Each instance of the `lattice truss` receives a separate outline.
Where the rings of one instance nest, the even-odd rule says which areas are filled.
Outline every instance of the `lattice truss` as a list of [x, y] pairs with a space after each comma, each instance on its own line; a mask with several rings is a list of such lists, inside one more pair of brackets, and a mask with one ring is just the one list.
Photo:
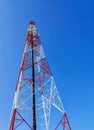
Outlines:
[[[36, 114], [37, 130], [71, 130], [64, 108], [57, 89], [56, 85], [49, 67], [47, 60], [40, 41], [38, 34], [36, 30], [34, 22], [30, 22], [29, 24], [28, 33], [26, 39], [24, 51], [21, 65], [19, 75], [17, 84], [15, 92], [14, 100], [12, 110], [10, 122], [8, 130], [34, 130], [32, 124], [32, 97], [34, 93], [36, 100]], [[34, 81], [35, 87], [35, 91], [33, 94], [32, 90], [32, 86], [33, 82], [32, 77], [32, 68], [34, 65], [34, 69], [35, 83]], [[34, 62], [32, 62], [32, 51], [33, 49], [34, 57]]]

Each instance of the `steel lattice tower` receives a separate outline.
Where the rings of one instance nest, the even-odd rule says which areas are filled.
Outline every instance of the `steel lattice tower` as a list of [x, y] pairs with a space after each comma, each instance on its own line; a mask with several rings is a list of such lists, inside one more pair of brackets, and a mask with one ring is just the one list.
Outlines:
[[49, 67], [45, 54], [42, 47], [38, 33], [36, 29], [34, 21], [29, 22], [28, 32], [26, 38], [23, 56], [17, 83], [15, 93], [12, 110], [11, 115], [11, 117], [8, 130], [56, 130], [71, 130], [71, 128], [65, 111], [63, 105], [56, 87], [56, 85]]

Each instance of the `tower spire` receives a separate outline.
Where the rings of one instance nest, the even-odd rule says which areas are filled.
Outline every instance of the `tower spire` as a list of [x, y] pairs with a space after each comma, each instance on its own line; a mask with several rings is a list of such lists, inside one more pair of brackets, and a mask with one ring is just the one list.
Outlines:
[[49, 66], [44, 52], [40, 41], [38, 33], [35, 26], [35, 22], [34, 21], [30, 21], [26, 38], [24, 51], [22, 59], [22, 61], [18, 78], [18, 81], [16, 87], [13, 105], [12, 109], [11, 118], [9, 125], [9, 129], [8, 130], [54, 130], [62, 130], [60, 129], [67, 130], [71, 130], [71, 128], [65, 111], [60, 97], [57, 88], [52, 74]]

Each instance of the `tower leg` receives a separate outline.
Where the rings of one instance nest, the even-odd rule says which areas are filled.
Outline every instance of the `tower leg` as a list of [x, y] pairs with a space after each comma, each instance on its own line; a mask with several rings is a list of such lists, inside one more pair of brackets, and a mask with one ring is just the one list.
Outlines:
[[57, 129], [61, 126], [59, 125], [62, 125], [62, 129], [65, 130], [71, 130], [71, 129], [67, 116], [65, 112], [63, 116], [61, 119], [58, 123], [55, 129], [53, 130], [59, 130]]

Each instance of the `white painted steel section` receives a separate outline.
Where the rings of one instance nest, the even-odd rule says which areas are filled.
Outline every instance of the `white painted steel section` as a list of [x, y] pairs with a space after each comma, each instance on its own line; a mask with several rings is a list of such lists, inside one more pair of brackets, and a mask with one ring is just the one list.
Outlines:
[[51, 79], [52, 81], [54, 86], [54, 90], [55, 90], [58, 96], [57, 98], [60, 104], [61, 104], [61, 109], [62, 107], [63, 112], [65, 112], [65, 110], [62, 102], [57, 89], [55, 82], [53, 77], [51, 75]]
[[29, 32], [33, 32], [34, 36], [37, 32], [35, 25], [33, 25], [29, 24], [28, 32], [29, 30]]
[[45, 104], [44, 100], [44, 96], [42, 94], [42, 101], [44, 113], [44, 117], [45, 121], [46, 130], [49, 130], [48, 125], [47, 118], [47, 114], [45, 108], [46, 107]]

